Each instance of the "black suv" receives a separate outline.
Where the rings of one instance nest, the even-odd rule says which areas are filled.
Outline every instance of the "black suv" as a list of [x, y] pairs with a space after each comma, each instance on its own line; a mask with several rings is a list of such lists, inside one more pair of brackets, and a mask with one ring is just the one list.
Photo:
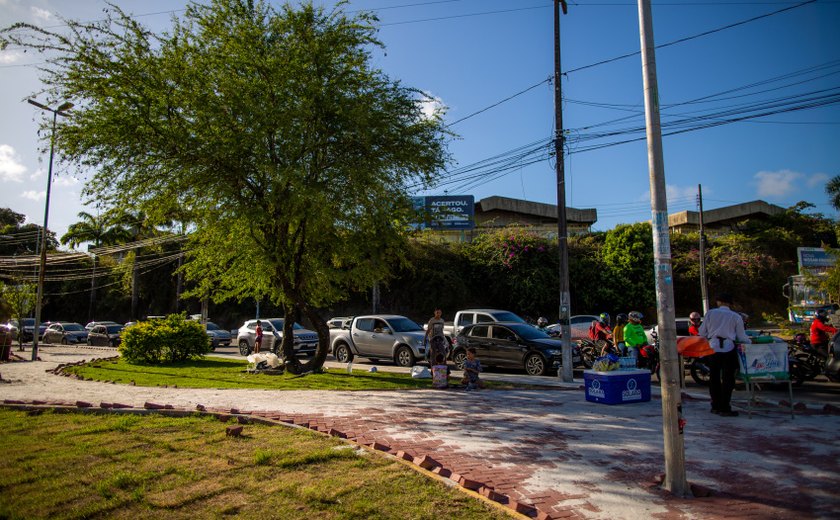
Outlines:
[[[562, 365], [562, 341], [551, 337], [546, 333], [529, 324], [509, 322], [497, 322], [495, 323], [478, 323], [464, 327], [457, 338], [457, 345], [453, 351], [452, 358], [457, 367], [462, 370], [467, 348], [474, 347], [478, 358], [483, 366], [504, 367], [524, 369], [529, 375], [547, 375], [550, 369], [556, 369]], [[577, 346], [573, 346], [573, 362], [581, 360]]]

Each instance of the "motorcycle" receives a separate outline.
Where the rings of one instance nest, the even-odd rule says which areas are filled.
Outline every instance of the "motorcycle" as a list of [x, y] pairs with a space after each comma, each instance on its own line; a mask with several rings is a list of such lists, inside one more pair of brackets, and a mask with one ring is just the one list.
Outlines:
[[790, 377], [794, 386], [800, 386], [807, 380], [814, 380], [817, 376], [824, 375], [831, 381], [840, 382], [840, 331], [831, 340], [829, 344], [829, 351], [827, 356], [810, 344], [804, 334], [797, 334], [790, 343], [789, 368]]
[[604, 355], [611, 353], [617, 353], [610, 341], [606, 340], [594, 340], [586, 338], [582, 338], [579, 342], [579, 346], [582, 364], [587, 369], [591, 369], [596, 359]]
[[657, 380], [660, 380], [660, 369], [659, 348], [658, 341], [655, 341], [654, 345], [645, 345], [639, 348], [638, 368], [643, 369], [647, 369], [656, 376]]

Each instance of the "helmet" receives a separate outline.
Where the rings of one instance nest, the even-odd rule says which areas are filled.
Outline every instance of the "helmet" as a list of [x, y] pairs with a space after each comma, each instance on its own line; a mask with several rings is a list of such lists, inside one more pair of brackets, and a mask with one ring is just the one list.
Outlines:
[[741, 312], [737, 313], [740, 315], [743, 321], [744, 325], [746, 325], [749, 321], [749, 315], [745, 313]]
[[628, 322], [628, 318], [627, 314], [621, 313], [620, 313], [616, 315], [616, 324], [625, 324]]
[[633, 311], [628, 314], [628, 318], [631, 320], [636, 321], [641, 321], [643, 317], [642, 313], [637, 311]]
[[821, 320], [819, 321], [824, 321], [828, 319], [828, 314], [826, 310], [824, 309], [819, 309], [816, 313], [815, 318]]
[[693, 312], [689, 315], [689, 319], [692, 321], [698, 321], [702, 319], [702, 317], [697, 311]]
[[547, 326], [548, 322], [548, 320], [544, 317], [539, 317], [537, 321], [537, 326], [541, 328]]
[[609, 325], [610, 323], [610, 317], [608, 313], [601, 313], [599, 316], [599, 320], [602, 324]]

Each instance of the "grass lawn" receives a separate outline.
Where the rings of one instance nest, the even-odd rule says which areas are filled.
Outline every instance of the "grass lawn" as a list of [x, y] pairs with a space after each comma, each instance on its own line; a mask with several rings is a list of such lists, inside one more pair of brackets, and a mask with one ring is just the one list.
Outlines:
[[307, 431], [260, 425], [246, 425], [242, 437], [225, 437], [225, 425], [212, 417], [171, 418], [158, 415], [86, 414], [0, 410], [0, 429], [3, 433], [4, 454], [0, 466], [0, 519], [61, 518], [215, 518], [231, 516], [238, 518], [325, 518], [500, 519], [509, 517], [485, 504], [415, 472], [397, 462]]
[[[130, 365], [121, 358], [113, 361], [100, 361], [80, 366], [66, 367], [65, 371], [99, 381], [110, 381], [127, 384], [133, 381], [138, 386], [176, 386], [180, 388], [244, 388], [286, 390], [389, 390], [431, 388], [431, 379], [412, 379], [410, 375], [383, 371], [372, 373], [365, 370], [354, 370], [352, 376], [341, 369], [334, 369], [325, 373], [296, 376], [288, 374], [279, 375], [251, 374], [244, 372], [248, 365], [246, 361], [211, 358], [165, 365]], [[527, 385], [518, 385], [489, 381], [485, 381], [486, 387], [503, 389], [520, 388], [532, 388]]]

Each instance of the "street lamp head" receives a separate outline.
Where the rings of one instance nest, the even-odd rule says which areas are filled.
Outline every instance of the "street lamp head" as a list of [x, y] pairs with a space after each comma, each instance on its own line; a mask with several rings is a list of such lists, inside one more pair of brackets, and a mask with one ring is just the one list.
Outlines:
[[36, 101], [32, 99], [27, 99], [28, 103], [41, 109], [44, 110], [59, 114], [64, 115], [63, 112], [72, 108], [74, 104], [68, 101], [66, 101], [60, 105], [55, 109], [53, 109]]
[[50, 111], [52, 109], [50, 109], [46, 106], [32, 99], [27, 99], [28, 103], [41, 109]]

